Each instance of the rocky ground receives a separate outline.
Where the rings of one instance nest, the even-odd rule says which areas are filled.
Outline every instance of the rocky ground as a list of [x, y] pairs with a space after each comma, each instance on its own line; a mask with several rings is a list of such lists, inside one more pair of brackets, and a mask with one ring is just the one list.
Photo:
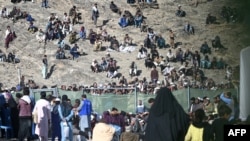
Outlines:
[[[39, 86], [44, 85], [51, 86], [56, 84], [61, 85], [69, 85], [73, 84], [82, 85], [88, 85], [94, 82], [103, 83], [118, 81], [115, 79], [107, 79], [105, 73], [95, 73], [91, 72], [90, 65], [93, 59], [101, 60], [101, 57], [105, 56], [108, 51], [93, 52], [93, 46], [87, 41], [78, 41], [77, 43], [82, 51], [88, 54], [75, 60], [56, 60], [55, 55], [57, 48], [57, 41], [53, 41], [49, 42], [45, 45], [40, 43], [35, 39], [35, 35], [27, 31], [28, 24], [25, 20], [20, 20], [14, 23], [9, 19], [0, 19], [1, 28], [0, 35], [0, 48], [5, 52], [15, 51], [16, 55], [20, 58], [21, 62], [17, 64], [13, 64], [0, 62], [0, 82], [3, 83], [3, 87], [11, 87], [18, 84], [18, 76], [17, 69], [20, 68], [22, 76], [25, 76], [25, 81], [32, 78]], [[176, 42], [183, 42], [180, 46], [184, 51], [188, 48], [193, 51], [198, 49], [205, 40], [211, 48], [211, 40], [217, 35], [221, 36], [221, 41], [224, 46], [228, 48], [226, 51], [212, 51], [210, 58], [214, 56], [221, 57], [230, 65], [235, 68], [240, 64], [240, 50], [249, 44], [249, 35], [245, 32], [243, 23], [227, 23], [220, 17], [219, 13], [222, 6], [227, 5], [234, 7], [240, 6], [242, 11], [243, 10], [240, 4], [235, 0], [215, 0], [200, 4], [196, 7], [189, 5], [191, 1], [177, 0], [157, 0], [160, 5], [159, 9], [146, 8], [142, 10], [145, 17], [147, 17], [146, 21], [150, 27], [154, 29], [156, 33], [161, 33], [168, 43], [169, 32], [166, 30], [172, 29], [176, 35]], [[96, 0], [63, 0], [49, 1], [50, 8], [45, 9], [41, 8], [39, 0], [35, 0], [35, 3], [30, 2], [13, 4], [8, 0], [0, 0], [0, 5], [10, 8], [14, 6], [21, 8], [21, 10], [29, 12], [35, 19], [34, 25], [44, 30], [50, 13], [55, 13], [59, 18], [62, 17], [64, 12], [68, 12], [73, 5], [77, 6], [78, 11], [82, 13], [82, 20], [83, 24], [78, 24], [73, 27], [74, 31], [79, 31], [80, 26], [84, 25], [87, 30], [91, 29], [97, 30], [93, 24], [90, 17], [92, 4], [97, 1], [100, 13], [100, 17], [98, 20], [98, 26], [102, 26], [103, 20], [109, 21], [103, 26], [110, 35], [114, 35], [121, 41], [127, 32], [133, 39], [135, 44], [140, 45], [147, 34], [140, 32], [139, 29], [131, 26], [121, 29], [117, 23], [119, 19], [119, 15], [111, 12], [109, 8], [109, 4], [111, 0], [104, 0], [100, 1]], [[129, 80], [131, 79], [128, 72], [130, 63], [135, 60], [138, 68], [142, 72], [138, 78], [146, 77], [150, 78], [150, 71], [144, 67], [144, 60], [136, 60], [136, 56], [139, 48], [137, 45], [136, 50], [130, 53], [114, 52], [110, 52], [111, 56], [118, 61], [118, 66], [120, 66], [119, 72]], [[10, 49], [4, 50], [4, 36], [7, 25], [10, 25], [12, 29], [16, 31], [17, 37], [10, 45]], [[204, 70], [205, 74], [208, 78], [212, 78], [218, 83], [225, 81], [225, 70]], [[43, 79], [41, 74], [42, 64], [42, 56], [47, 53], [49, 64], [49, 69], [52, 73], [48, 80]], [[133, 15], [135, 12], [135, 8], [127, 4], [125, 0], [112, 0], [123, 10], [129, 10]], [[195, 27], [195, 35], [188, 35], [184, 33], [183, 29], [185, 22], [189, 22]], [[213, 25], [205, 25], [205, 18], [208, 13], [217, 17], [219, 24]], [[180, 18], [175, 16], [175, 11], [180, 3], [187, 14], [186, 17]], [[166, 56], [167, 49], [159, 49], [161, 55]], [[240, 81], [237, 72], [233, 80]], [[172, 63], [171, 65], [178, 67], [180, 63]], [[104, 43], [105, 48], [109, 43]], [[233, 71], [238, 72], [238, 68]], [[160, 80], [163, 80], [163, 76], [161, 76]], [[68, 42], [68, 36], [65, 40]]]

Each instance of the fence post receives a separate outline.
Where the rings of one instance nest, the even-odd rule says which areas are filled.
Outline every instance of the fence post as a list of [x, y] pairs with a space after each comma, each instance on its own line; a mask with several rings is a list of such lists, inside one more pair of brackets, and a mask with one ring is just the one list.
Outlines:
[[138, 100], [137, 88], [135, 86], [135, 107], [134, 112], [136, 112], [137, 102], [138, 101], [137, 98]]
[[188, 88], [187, 98], [188, 98], [187, 100], [188, 102], [187, 101], [188, 105], [187, 105], [189, 108], [190, 104], [190, 87], [188, 85]]

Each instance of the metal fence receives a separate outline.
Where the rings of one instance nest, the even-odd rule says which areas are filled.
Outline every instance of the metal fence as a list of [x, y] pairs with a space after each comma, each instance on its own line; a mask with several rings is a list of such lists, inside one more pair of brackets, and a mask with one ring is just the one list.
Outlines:
[[[150, 94], [144, 94], [137, 92], [135, 88], [113, 88], [116, 89], [124, 89], [133, 90], [133, 93], [128, 94], [120, 95], [109, 93], [105, 93], [100, 95], [96, 94], [92, 94], [81, 91], [67, 91], [55, 88], [53, 89], [38, 89], [40, 90], [35, 89], [31, 90], [32, 95], [33, 95], [36, 100], [40, 98], [40, 91], [45, 91], [52, 95], [57, 96], [67, 95], [69, 99], [71, 99], [72, 104], [74, 104], [75, 99], [81, 99], [81, 95], [84, 93], [86, 94], [88, 99], [92, 101], [93, 106], [93, 110], [99, 113], [103, 113], [102, 112], [112, 108], [113, 107], [115, 107], [121, 110], [128, 112], [135, 112], [136, 105], [138, 100], [142, 100], [146, 106], [149, 106], [147, 102], [149, 98], [155, 98], [156, 95]], [[182, 89], [175, 91], [173, 91], [173, 94], [184, 109], [186, 111], [188, 110], [190, 98], [193, 97], [202, 97], [206, 96], [211, 99], [217, 95], [222, 93], [224, 91], [229, 91], [234, 95], [238, 97], [238, 90], [236, 89], [213, 90], [205, 90], [199, 89], [185, 88], [187, 89]], [[95, 88], [91, 88], [91, 90], [95, 90]]]

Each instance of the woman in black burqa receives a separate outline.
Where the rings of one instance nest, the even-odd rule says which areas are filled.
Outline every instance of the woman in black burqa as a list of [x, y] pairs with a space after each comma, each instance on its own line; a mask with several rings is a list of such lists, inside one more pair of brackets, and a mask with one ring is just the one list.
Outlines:
[[172, 93], [168, 88], [165, 87], [158, 90], [157, 95], [155, 101], [150, 110], [149, 115], [148, 121], [146, 129], [145, 140], [148, 141], [183, 141], [189, 125], [189, 117], [185, 112]]

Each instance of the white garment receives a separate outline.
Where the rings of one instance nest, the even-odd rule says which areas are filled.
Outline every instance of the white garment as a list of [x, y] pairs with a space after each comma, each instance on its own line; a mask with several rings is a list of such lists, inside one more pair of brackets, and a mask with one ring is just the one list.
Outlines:
[[93, 6], [92, 9], [92, 10], [96, 12], [97, 11], [98, 11], [97, 7]]
[[11, 32], [12, 31], [7, 29], [5, 33], [5, 38], [11, 33]]
[[147, 57], [147, 53], [145, 52], [140, 53], [142, 52], [138, 52], [137, 58], [140, 59], [146, 58]]
[[130, 46], [124, 47], [125, 46], [120, 46], [119, 49], [120, 52], [124, 52], [125, 53], [129, 52], [129, 53], [134, 51], [135, 49], [135, 47], [134, 46]]
[[174, 68], [175, 67], [165, 67], [163, 71], [162, 70], [163, 75], [166, 75], [167, 73], [170, 74], [171, 72]]
[[175, 58], [175, 57], [174, 53], [170, 52], [172, 53], [168, 52], [167, 54], [167, 58], [170, 59], [170, 60]]

